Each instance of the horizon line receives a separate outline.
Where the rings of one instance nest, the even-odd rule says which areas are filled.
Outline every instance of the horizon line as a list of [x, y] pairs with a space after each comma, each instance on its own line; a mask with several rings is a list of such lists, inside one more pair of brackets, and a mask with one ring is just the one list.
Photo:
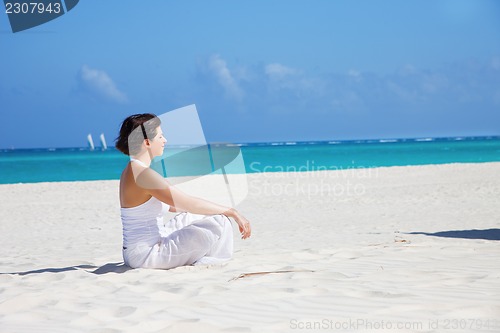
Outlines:
[[[407, 140], [410, 140], [422, 142], [431, 142], [436, 140], [449, 139], [461, 139], [465, 140], [469, 139], [500, 139], [500, 135], [484, 135], [462, 136], [440, 136], [434, 137], [430, 136], [414, 137], [404, 137], [398, 138], [394, 137], [388, 138], [376, 138], [354, 139], [339, 139], [317, 140], [301, 140], [297, 141], [291, 140], [285, 140], [281, 141], [277, 140], [269, 141], [239, 142], [231, 142], [219, 141], [207, 142], [208, 144], [245, 145], [286, 145], [318, 143], [353, 143], [351, 142], [360, 143], [395, 143]], [[79, 149], [84, 150], [88, 149], [88, 146], [67, 146], [63, 147], [36, 147], [22, 148], [8, 147], [10, 148], [0, 147], [1, 152], [16, 150], [31, 150], [38, 149], [42, 150], [55, 149]], [[180, 147], [201, 146], [199, 145], [180, 144], [178, 145], [172, 145], [169, 147]], [[107, 146], [107, 149], [116, 150], [113, 144], [112, 146]], [[94, 150], [98, 151], [102, 151], [101, 146], [97, 146]]]

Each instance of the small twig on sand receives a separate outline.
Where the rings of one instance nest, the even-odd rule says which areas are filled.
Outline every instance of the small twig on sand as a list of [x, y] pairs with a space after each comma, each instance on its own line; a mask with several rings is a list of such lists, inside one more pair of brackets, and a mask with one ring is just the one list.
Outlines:
[[316, 272], [312, 270], [279, 270], [277, 271], [267, 271], [259, 272], [243, 273], [238, 276], [228, 280], [228, 282], [236, 280], [241, 278], [250, 277], [248, 276], [262, 275], [278, 273], [282, 273], [301, 272]]
[[408, 240], [404, 239], [396, 239], [393, 241], [400, 243], [412, 243]]

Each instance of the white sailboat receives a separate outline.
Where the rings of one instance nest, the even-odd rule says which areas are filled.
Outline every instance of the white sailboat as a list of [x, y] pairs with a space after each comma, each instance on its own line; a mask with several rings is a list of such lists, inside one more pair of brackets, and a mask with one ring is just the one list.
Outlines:
[[90, 150], [93, 151], [95, 147], [94, 148], [94, 143], [92, 137], [93, 136], [89, 133], [87, 136], [88, 145]]
[[103, 133], [101, 133], [100, 136], [101, 147], [103, 151], [106, 150], [107, 150], [107, 146], [105, 138]]

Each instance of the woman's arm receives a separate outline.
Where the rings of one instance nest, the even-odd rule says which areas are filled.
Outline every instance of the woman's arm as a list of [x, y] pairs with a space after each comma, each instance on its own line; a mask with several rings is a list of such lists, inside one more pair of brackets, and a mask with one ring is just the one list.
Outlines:
[[145, 189], [145, 191], [159, 200], [168, 204], [176, 210], [186, 211], [196, 214], [209, 215], [222, 214], [234, 219], [238, 225], [243, 238], [248, 238], [251, 234], [251, 229], [249, 221], [239, 213], [236, 209], [217, 204], [213, 202], [187, 194], [169, 183], [169, 182], [154, 171], [147, 169], [138, 176], [136, 180], [137, 184]]
[[207, 215], [222, 214], [232, 218], [236, 221], [243, 239], [250, 237], [251, 233], [251, 227], [249, 221], [239, 213], [236, 209], [220, 205], [207, 200], [189, 195], [172, 185], [171, 185], [164, 189], [153, 189], [149, 191], [150, 194], [159, 200], [167, 203], [172, 202], [176, 210], [186, 211], [197, 214]]

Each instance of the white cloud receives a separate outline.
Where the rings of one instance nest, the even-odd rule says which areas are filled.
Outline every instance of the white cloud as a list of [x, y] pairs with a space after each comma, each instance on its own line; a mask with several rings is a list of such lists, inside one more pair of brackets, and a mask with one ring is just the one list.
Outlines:
[[223, 87], [227, 95], [232, 98], [239, 100], [242, 99], [244, 94], [228, 67], [224, 59], [223, 59], [218, 55], [213, 55], [209, 61], [209, 67], [211, 71], [217, 79], [219, 84]]
[[362, 80], [362, 75], [360, 71], [353, 69], [352, 69], [348, 71], [347, 76], [352, 82], [361, 82]]
[[99, 96], [112, 101], [120, 103], [126, 103], [128, 99], [125, 93], [121, 92], [107, 73], [101, 70], [93, 69], [86, 65], [81, 68], [80, 74], [80, 78], [82, 82], [87, 89], [93, 93], [97, 94]]
[[285, 66], [279, 63], [272, 63], [265, 66], [264, 73], [268, 81], [268, 87], [270, 91], [279, 90], [283, 90], [283, 89], [295, 92], [297, 94], [301, 94], [308, 89], [310, 79], [303, 75], [301, 71], [290, 67]]
[[414, 66], [410, 64], [406, 64], [406, 65], [402, 67], [398, 70], [398, 74], [402, 76], [409, 76], [414, 75], [418, 73], [418, 69]]
[[279, 63], [272, 63], [264, 66], [264, 74], [269, 94], [277, 96], [282, 93], [288, 94], [289, 99], [292, 95], [299, 100], [305, 101], [320, 98], [324, 95], [327, 83], [323, 78], [308, 74], [302, 70], [285, 66]]
[[[226, 62], [218, 56], [214, 56], [199, 66], [200, 99], [213, 104], [213, 108], [224, 106], [224, 108], [244, 105], [245, 110], [261, 110], [272, 113], [276, 110], [287, 110], [288, 113], [297, 112], [324, 114], [335, 112], [351, 116], [365, 114], [365, 115], [398, 116], [402, 119], [406, 116], [425, 115], [433, 117], [449, 113], [452, 117], [454, 112], [469, 116], [475, 112], [489, 112], [500, 104], [500, 77], [498, 73], [496, 58], [470, 65], [465, 60], [431, 69], [421, 69], [409, 64], [392, 73], [384, 74], [363, 71], [354, 67], [343, 72], [324, 72], [319, 74], [305, 69], [288, 67], [278, 62], [266, 64], [247, 64], [228, 68]], [[246, 103], [234, 103], [235, 99], [228, 101], [208, 92], [209, 85], [216, 85], [219, 90], [223, 84], [228, 92], [233, 91], [236, 96], [241, 92], [240, 85], [244, 90]], [[214, 73], [218, 73], [216, 81]]]
[[268, 64], [265, 68], [265, 72], [267, 76], [272, 79], [282, 79], [286, 77], [287, 76], [292, 75], [299, 74], [299, 71], [295, 69], [288, 67], [278, 63], [271, 63], [273, 64]]
[[431, 93], [433, 94], [438, 92], [443, 89], [447, 88], [449, 84], [448, 79], [445, 75], [438, 73], [433, 73], [423, 76], [421, 86], [422, 90], [427, 93]]

